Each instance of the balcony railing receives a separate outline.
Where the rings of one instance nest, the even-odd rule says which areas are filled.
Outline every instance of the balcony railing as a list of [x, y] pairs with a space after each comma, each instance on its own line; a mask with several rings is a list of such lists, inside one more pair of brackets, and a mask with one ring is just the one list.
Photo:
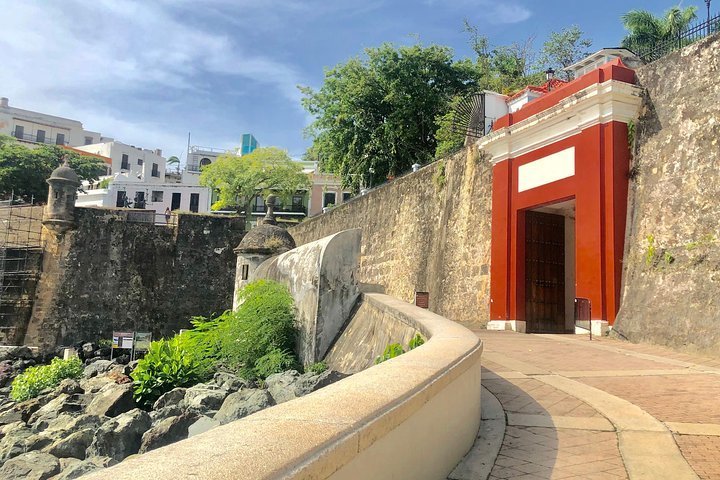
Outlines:
[[49, 136], [44, 136], [38, 139], [38, 135], [28, 134], [21, 134], [14, 132], [12, 136], [17, 139], [23, 141], [52, 145], [68, 145], [69, 143], [65, 141], [58, 143], [56, 138], [54, 141], [53, 138]]
[[[277, 206], [274, 208], [274, 212], [279, 215], [286, 214], [300, 214], [307, 215], [307, 210], [305, 206], [301, 205], [290, 205], [288, 206]], [[268, 211], [265, 205], [253, 205], [251, 210], [253, 214], [264, 214]]]

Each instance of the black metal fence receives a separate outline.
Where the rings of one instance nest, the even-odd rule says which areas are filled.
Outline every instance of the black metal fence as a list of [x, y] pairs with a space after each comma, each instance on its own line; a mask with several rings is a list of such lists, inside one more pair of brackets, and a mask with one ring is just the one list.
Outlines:
[[720, 14], [715, 14], [715, 16], [691, 26], [684, 30], [676, 36], [657, 43], [649, 47], [642, 45], [627, 45], [627, 47], [635, 53], [646, 63], [651, 63], [663, 57], [668, 54], [705, 38], [715, 33], [720, 33]]

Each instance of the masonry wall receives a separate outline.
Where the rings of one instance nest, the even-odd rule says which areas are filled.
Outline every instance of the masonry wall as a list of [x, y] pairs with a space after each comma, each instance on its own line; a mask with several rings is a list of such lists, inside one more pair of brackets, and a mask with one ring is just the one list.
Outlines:
[[716, 354], [720, 353], [720, 141], [720, 39], [717, 35], [637, 70], [638, 81], [647, 91], [641, 117], [637, 124], [635, 160], [632, 174], [625, 261], [623, 299], [614, 331], [633, 341], [644, 341]]
[[473, 326], [483, 326], [488, 322], [489, 308], [490, 210], [492, 178], [490, 163], [485, 159], [481, 159], [476, 151], [468, 148], [443, 161], [432, 164], [334, 208], [328, 213], [312, 218], [289, 230], [299, 245], [351, 228], [361, 228], [362, 236], [359, 281], [365, 284], [365, 291], [380, 291], [406, 301], [414, 301], [416, 291], [429, 292], [430, 310], [458, 322]]
[[78, 341], [110, 338], [111, 331], [150, 331], [158, 338], [188, 327], [191, 316], [219, 313], [232, 306], [235, 256], [232, 250], [243, 236], [244, 222], [243, 218], [185, 214], [178, 215], [178, 226], [170, 226], [128, 222], [122, 210], [95, 208], [76, 208], [77, 228], [59, 237], [46, 230], [43, 235], [46, 242], [42, 276], [37, 289], [33, 313], [25, 340], [26, 344], [43, 346], [68, 345]]

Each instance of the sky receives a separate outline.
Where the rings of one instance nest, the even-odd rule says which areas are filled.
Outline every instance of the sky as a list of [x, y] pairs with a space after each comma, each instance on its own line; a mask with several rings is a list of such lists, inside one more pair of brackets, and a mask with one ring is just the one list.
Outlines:
[[[539, 49], [549, 33], [576, 24], [594, 41], [592, 50], [617, 46], [625, 33], [619, 17], [633, 7], [660, 13], [678, 2], [669, 0], [447, 0], [85, 0], [0, 0], [0, 96], [9, 97], [11, 106], [71, 118], [83, 122], [84, 128], [127, 143], [152, 149], [161, 148], [165, 156], [176, 155], [184, 160], [189, 132], [191, 144], [219, 148], [238, 147], [242, 133], [253, 133], [261, 146], [279, 146], [298, 159], [311, 142], [303, 132], [312, 119], [303, 109], [298, 85], [320, 88], [325, 70], [384, 42], [399, 44], [439, 44], [453, 47], [457, 58], [471, 56], [467, 34], [462, 31], [465, 18], [489, 38], [491, 45], [504, 45], [533, 38], [535, 49]], [[701, 18], [705, 18], [704, 0], [683, 0], [682, 6], [697, 5]]]

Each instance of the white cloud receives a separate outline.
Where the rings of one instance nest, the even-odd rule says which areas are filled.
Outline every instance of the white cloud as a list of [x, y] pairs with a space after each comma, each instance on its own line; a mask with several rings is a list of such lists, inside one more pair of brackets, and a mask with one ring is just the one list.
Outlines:
[[425, 0], [425, 4], [434, 8], [438, 8], [441, 6], [454, 9], [461, 9], [470, 13], [474, 9], [478, 12], [482, 12], [483, 17], [483, 21], [494, 24], [508, 24], [519, 23], [527, 20], [532, 16], [532, 12], [527, 8], [519, 4], [513, 2], [493, 0]]

